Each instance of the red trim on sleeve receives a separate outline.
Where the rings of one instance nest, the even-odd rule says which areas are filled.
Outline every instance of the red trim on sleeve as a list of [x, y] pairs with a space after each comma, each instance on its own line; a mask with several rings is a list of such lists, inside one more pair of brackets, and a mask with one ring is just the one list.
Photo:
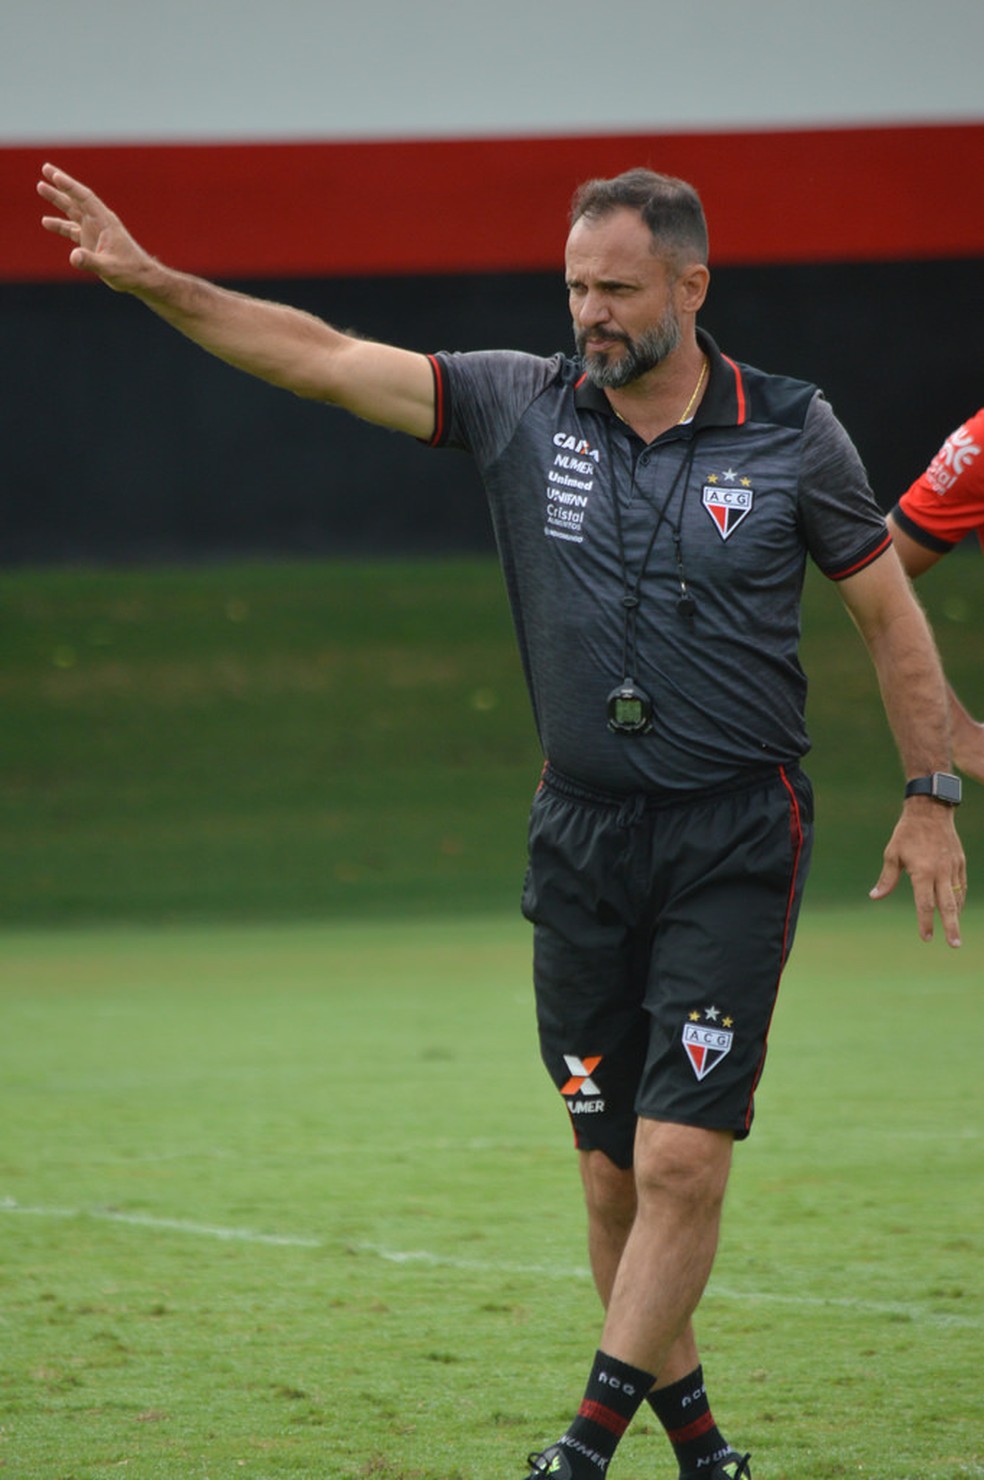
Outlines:
[[427, 357], [430, 362], [434, 379], [435, 417], [434, 433], [426, 445], [437, 446], [444, 436], [445, 430], [445, 408], [446, 404], [444, 380], [440, 365], [435, 355], [429, 353]]
[[843, 570], [835, 572], [826, 572], [828, 578], [836, 582], [847, 578], [869, 565], [891, 545], [891, 533], [886, 533], [885, 538], [874, 550], [851, 566]]

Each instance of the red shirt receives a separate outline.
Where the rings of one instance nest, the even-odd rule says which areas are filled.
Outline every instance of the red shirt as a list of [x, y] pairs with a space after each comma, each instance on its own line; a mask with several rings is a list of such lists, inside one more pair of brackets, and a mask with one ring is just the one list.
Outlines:
[[969, 532], [976, 531], [984, 548], [984, 411], [983, 407], [949, 436], [928, 467], [900, 499], [894, 513], [900, 525], [913, 538], [928, 548], [944, 553], [962, 540]]

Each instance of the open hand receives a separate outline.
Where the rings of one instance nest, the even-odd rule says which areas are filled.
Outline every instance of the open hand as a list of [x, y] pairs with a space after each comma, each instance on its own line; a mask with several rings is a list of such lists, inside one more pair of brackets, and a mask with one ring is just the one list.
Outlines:
[[959, 920], [966, 896], [966, 863], [951, 811], [933, 799], [917, 798], [907, 803], [885, 850], [882, 872], [869, 897], [876, 900], [886, 897], [895, 887], [902, 873], [908, 873], [912, 885], [920, 936], [927, 941], [933, 937], [934, 916], [938, 912], [949, 945], [956, 948], [961, 944]]
[[91, 189], [51, 164], [47, 163], [42, 166], [42, 177], [37, 186], [38, 194], [61, 214], [42, 217], [42, 227], [73, 244], [68, 260], [74, 268], [97, 275], [115, 291], [134, 291], [155, 261], [134, 240], [118, 218]]

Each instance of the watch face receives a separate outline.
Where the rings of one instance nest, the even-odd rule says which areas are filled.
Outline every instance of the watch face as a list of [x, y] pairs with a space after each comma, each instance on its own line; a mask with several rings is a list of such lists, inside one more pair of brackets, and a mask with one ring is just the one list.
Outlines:
[[956, 805], [961, 801], [962, 788], [960, 779], [948, 773], [934, 773], [934, 795], [941, 800]]

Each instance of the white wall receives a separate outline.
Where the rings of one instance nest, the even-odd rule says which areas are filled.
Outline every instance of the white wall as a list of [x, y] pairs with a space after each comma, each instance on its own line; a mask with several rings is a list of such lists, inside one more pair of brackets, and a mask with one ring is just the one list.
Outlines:
[[0, 11], [0, 143], [375, 138], [692, 130], [984, 119], [984, 0], [618, 0], [226, 0], [6, 0]]

